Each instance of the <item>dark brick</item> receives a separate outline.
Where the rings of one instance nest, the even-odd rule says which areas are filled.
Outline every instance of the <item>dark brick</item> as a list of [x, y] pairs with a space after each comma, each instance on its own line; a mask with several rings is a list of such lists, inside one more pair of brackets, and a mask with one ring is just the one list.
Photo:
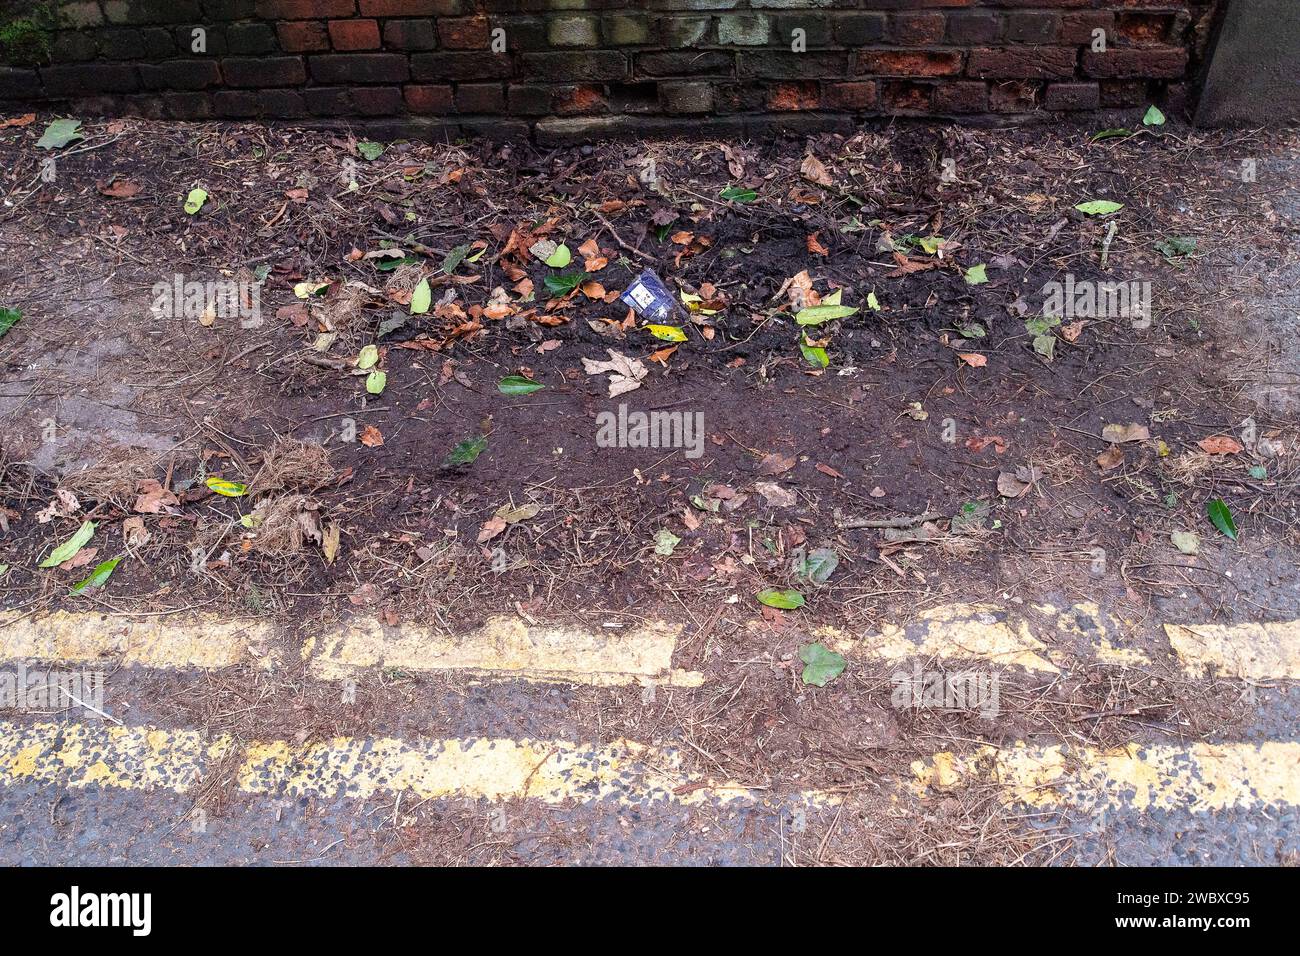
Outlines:
[[138, 31], [130, 29], [112, 29], [99, 32], [99, 49], [102, 56], [108, 59], [128, 60], [142, 58], [144, 51], [143, 39]]
[[531, 77], [545, 77], [553, 80], [575, 81], [619, 80], [625, 78], [628, 70], [626, 57], [621, 52], [607, 51], [585, 52], [527, 53], [522, 56], [525, 73]]
[[1094, 30], [1099, 29], [1106, 31], [1108, 44], [1114, 42], [1114, 29], [1115, 19], [1113, 13], [1104, 11], [1070, 12], [1062, 16], [1059, 42], [1079, 45], [1090, 44], [1094, 41]]
[[258, 95], [260, 112], [261, 116], [272, 118], [302, 118], [308, 115], [302, 93], [296, 90], [275, 89], [277, 90], [261, 90]]
[[734, 55], [729, 52], [675, 52], [638, 54], [635, 61], [637, 75], [653, 77], [696, 76], [729, 77], [733, 75]]
[[109, 23], [132, 25], [153, 24], [171, 24], [187, 22], [202, 22], [203, 14], [199, 0], [128, 0], [128, 2], [108, 2], [103, 5]]
[[316, 81], [324, 83], [388, 83], [405, 81], [408, 77], [408, 64], [405, 56], [391, 53], [361, 53], [348, 55], [317, 55], [309, 58], [312, 75]]
[[261, 116], [261, 102], [258, 92], [250, 90], [238, 91], [223, 90], [213, 94], [212, 99], [214, 112], [217, 116], [225, 118], [251, 118]]
[[1170, 38], [1174, 21], [1174, 15], [1163, 13], [1119, 13], [1116, 31], [1123, 43], [1141, 46], [1158, 45], [1164, 43]]
[[777, 16], [775, 32], [777, 45], [790, 49], [794, 30], [801, 29], [805, 31], [806, 49], [824, 48], [832, 45], [832, 23], [826, 16], [804, 13]]
[[212, 22], [226, 22], [250, 19], [257, 15], [257, 0], [202, 0], [203, 16], [205, 20]]
[[856, 73], [890, 76], [946, 76], [960, 74], [962, 67], [962, 53], [953, 51], [861, 51], [857, 55], [855, 69]]
[[799, 54], [782, 51], [742, 52], [738, 62], [738, 76], [742, 78], [750, 77], [780, 79], [816, 79], [842, 77], [847, 76], [848, 54], [844, 52], [820, 52]]
[[390, 116], [402, 113], [403, 98], [402, 89], [395, 87], [359, 87], [352, 90], [352, 100], [357, 110], [361, 115], [374, 116]]
[[1100, 93], [1098, 83], [1055, 83], [1048, 85], [1044, 98], [1044, 108], [1053, 111], [1080, 110], [1097, 110], [1100, 105]]
[[1038, 105], [1039, 83], [1026, 80], [1020, 81], [995, 83], [990, 87], [990, 108], [993, 112], [1006, 113], [1026, 113], [1034, 111]]
[[224, 58], [221, 62], [222, 73], [228, 85], [234, 87], [267, 87], [300, 85], [306, 81], [306, 74], [301, 57], [292, 56], [241, 58]]
[[1144, 80], [1129, 81], [1125, 80], [1103, 80], [1100, 84], [1100, 99], [1102, 108], [1132, 108], [1144, 106], [1150, 102], [1148, 83]]
[[221, 85], [222, 75], [215, 60], [173, 60], [158, 64], [143, 64], [139, 67], [142, 87], [149, 90], [199, 90]]
[[834, 27], [835, 39], [841, 44], [849, 46], [860, 46], [879, 42], [885, 37], [886, 19], [884, 14], [876, 13], [852, 13], [836, 17]]
[[948, 42], [956, 44], [980, 44], [992, 42], [999, 38], [1002, 22], [998, 15], [990, 11], [959, 11], [948, 14], [946, 38]]
[[253, 55], [277, 52], [278, 46], [275, 33], [269, 25], [261, 23], [235, 23], [225, 29], [227, 52], [232, 54]]
[[351, 90], [343, 87], [310, 87], [304, 91], [305, 106], [312, 115], [325, 116], [338, 116], [351, 115], [354, 111], [351, 98]]
[[166, 118], [166, 112], [162, 101], [160, 97], [148, 95], [123, 96], [117, 115], [131, 116], [160, 120]]
[[[453, 107], [452, 87], [444, 85], [412, 85], [405, 86], [404, 97], [409, 110], [414, 113], [439, 115], [451, 112]], [[549, 112], [549, 91], [546, 106], [542, 113]]]
[[884, 84], [881, 93], [881, 106], [889, 112], [929, 112], [931, 108], [934, 88], [931, 84], [902, 80], [890, 80]]
[[537, 51], [547, 51], [551, 48], [545, 19], [540, 17], [511, 17], [492, 20], [492, 28], [505, 28], [506, 45], [508, 50], [524, 52]]
[[169, 117], [176, 119], [207, 119], [213, 116], [211, 100], [208, 95], [200, 93], [176, 92], [166, 92], [161, 95]]
[[484, 84], [458, 84], [455, 94], [455, 104], [458, 112], [469, 114], [496, 114], [504, 112], [506, 103], [504, 87], [501, 83], [488, 83]]
[[1047, 44], [1055, 40], [1059, 30], [1060, 22], [1057, 14], [1049, 12], [1013, 12], [1007, 15], [1006, 22], [1005, 41], [1013, 43], [1036, 44]]
[[510, 85], [507, 91], [507, 98], [508, 110], [511, 114], [520, 115], [544, 115], [551, 112], [551, 87], [536, 85]]
[[712, 110], [714, 97], [712, 87], [707, 82], [678, 82], [659, 84], [660, 103], [664, 112], [674, 115], [706, 114]]
[[427, 20], [389, 20], [384, 24], [383, 37], [384, 45], [389, 48], [407, 50], [431, 50], [437, 48], [437, 39], [432, 21]]
[[947, 114], [969, 114], [986, 112], [988, 108], [988, 91], [986, 83], [970, 81], [956, 81], [940, 85], [934, 92], [933, 107], [936, 112]]
[[941, 42], [945, 34], [946, 20], [944, 14], [940, 12], [895, 13], [890, 19], [890, 33], [895, 42], [905, 45], [927, 45]]
[[345, 17], [353, 15], [357, 10], [356, 0], [258, 0], [256, 9], [258, 16], [271, 20], [285, 20]]
[[967, 71], [970, 76], [985, 79], [1051, 78], [1071, 78], [1074, 74], [1077, 56], [1075, 48], [1057, 47], [1003, 47], [999, 48], [982, 48], [971, 51]]
[[[225, 55], [227, 50], [225, 27], [207, 27], [191, 25], [175, 28], [174, 32], [177, 48], [183, 55], [197, 55], [219, 57]], [[194, 48], [196, 40], [195, 35], [195, 30], [202, 30], [205, 49], [201, 52]]]
[[[470, 4], [469, 0], [358, 0], [360, 13], [366, 16], [381, 17], [450, 16], [463, 13]], [[512, 4], [512, 12], [518, 6]]]
[[280, 45], [284, 52], [292, 53], [325, 51], [329, 49], [328, 33], [324, 23], [317, 21], [291, 21], [277, 24], [277, 31]]
[[452, 80], [505, 79], [512, 77], [512, 64], [508, 54], [495, 55], [479, 53], [458, 52], [414, 53], [410, 58], [411, 77], [417, 81], [436, 80]]
[[[16, 99], [35, 98], [40, 97], [42, 89], [41, 82], [35, 70], [11, 68], [0, 66], [0, 98]], [[55, 68], [46, 68], [46, 72]], [[50, 91], [53, 96], [55, 91]]]
[[437, 27], [441, 48], [457, 50], [487, 49], [489, 44], [489, 25], [487, 17], [460, 18], [439, 19]]
[[51, 49], [51, 62], [56, 63], [78, 62], [95, 59], [98, 54], [97, 44], [91, 34], [79, 32], [61, 32], [56, 37]]
[[1185, 74], [1187, 63], [1187, 52], [1179, 48], [1126, 49], [1111, 47], [1104, 53], [1083, 52], [1083, 71], [1091, 77], [1104, 78], [1180, 78]]
[[41, 69], [40, 74], [46, 91], [49, 95], [59, 97], [118, 92], [136, 92], [139, 87], [136, 67], [129, 64], [88, 63], [82, 64], [52, 66]]
[[377, 21], [368, 19], [352, 19], [350, 20], [336, 20], [328, 22], [328, 30], [333, 48], [339, 51], [373, 50], [380, 48], [380, 33]]
[[878, 100], [878, 84], [873, 81], [849, 81], [851, 82], [831, 83], [827, 84], [823, 92], [823, 101], [828, 108], [848, 110], [864, 110], [876, 108]]
[[175, 55], [177, 51], [175, 40], [169, 29], [158, 27], [143, 29], [141, 33], [146, 58], [154, 60], [167, 58]]

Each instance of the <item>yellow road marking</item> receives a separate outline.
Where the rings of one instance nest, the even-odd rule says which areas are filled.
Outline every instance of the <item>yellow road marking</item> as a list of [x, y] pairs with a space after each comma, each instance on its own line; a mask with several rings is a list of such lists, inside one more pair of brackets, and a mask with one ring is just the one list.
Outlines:
[[1300, 804], [1300, 742], [1269, 742], [1258, 744], [1133, 745], [1105, 750], [1089, 747], [1045, 746], [983, 747], [967, 755], [941, 753], [913, 764], [914, 789], [921, 794], [983, 783], [997, 785], [1004, 802], [1047, 808], [1069, 805], [1091, 810], [1126, 807], [1142, 811], [1155, 809], [1205, 811], [1258, 806]]
[[1186, 625], [1166, 624], [1164, 629], [1188, 676], [1195, 678], [1205, 678], [1212, 670], [1223, 676], [1260, 680], [1277, 679], [1300, 679], [1300, 620], [1274, 623], [1225, 625]]
[[269, 669], [275, 661], [270, 645], [275, 631], [270, 622], [232, 620], [213, 614], [150, 616], [123, 616], [93, 613], [57, 611], [42, 617], [26, 617], [12, 612], [0, 614], [0, 661], [28, 659], [83, 664], [118, 658], [123, 664], [167, 668], [216, 668], [251, 662]]
[[336, 680], [351, 676], [364, 668], [381, 667], [416, 672], [457, 671], [479, 676], [509, 676], [542, 681], [572, 681], [600, 685], [651, 683], [698, 687], [703, 681], [703, 674], [672, 670], [672, 658], [682, 626], [656, 622], [632, 628], [587, 629], [566, 626], [530, 625], [516, 617], [497, 616], [473, 631], [458, 635], [410, 622], [392, 628], [374, 620], [350, 621], [334, 630], [308, 638], [302, 651], [312, 674], [322, 680]]
[[[408, 742], [393, 738], [338, 738], [302, 745], [283, 740], [237, 745], [227, 736], [208, 738], [196, 731], [76, 724], [39, 723], [24, 725], [0, 721], [0, 785], [32, 782], [72, 787], [97, 786], [131, 790], [165, 789], [183, 794], [201, 778], [204, 768], [240, 747], [237, 787], [242, 793], [364, 798], [374, 794], [408, 792], [420, 798], [464, 797], [500, 800], [525, 797], [550, 803], [612, 800], [631, 805], [648, 801], [694, 804], [706, 801], [762, 801], [763, 793], [732, 782], [715, 782], [683, 769], [683, 759], [678, 751], [621, 740], [600, 747], [553, 740], [459, 739]], [[833, 798], [810, 794], [807, 799], [833, 803]]]

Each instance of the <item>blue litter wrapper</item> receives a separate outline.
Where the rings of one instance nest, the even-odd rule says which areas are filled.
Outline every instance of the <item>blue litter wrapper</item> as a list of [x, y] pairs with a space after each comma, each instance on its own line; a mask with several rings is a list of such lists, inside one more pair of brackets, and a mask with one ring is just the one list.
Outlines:
[[662, 323], [676, 313], [677, 307], [672, 295], [659, 277], [651, 270], [646, 269], [627, 288], [620, 297], [620, 301], [626, 304], [638, 314], [654, 323]]

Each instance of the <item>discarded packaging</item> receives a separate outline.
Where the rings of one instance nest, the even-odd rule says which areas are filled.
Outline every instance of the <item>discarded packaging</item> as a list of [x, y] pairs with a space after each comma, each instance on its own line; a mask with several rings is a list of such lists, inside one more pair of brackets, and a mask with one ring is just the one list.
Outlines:
[[620, 300], [631, 308], [640, 316], [656, 323], [662, 323], [677, 312], [677, 305], [672, 295], [662, 281], [654, 271], [647, 269], [640, 274], [623, 293]]

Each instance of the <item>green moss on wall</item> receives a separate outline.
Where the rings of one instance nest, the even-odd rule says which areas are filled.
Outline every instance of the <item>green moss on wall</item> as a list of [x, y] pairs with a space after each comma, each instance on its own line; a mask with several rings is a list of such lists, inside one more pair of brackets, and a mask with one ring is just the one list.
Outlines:
[[17, 4], [5, 4], [0, 7], [0, 63], [15, 66], [33, 66], [49, 63], [56, 16], [52, 3], [33, 4], [23, 4], [28, 10], [21, 15], [11, 9]]

